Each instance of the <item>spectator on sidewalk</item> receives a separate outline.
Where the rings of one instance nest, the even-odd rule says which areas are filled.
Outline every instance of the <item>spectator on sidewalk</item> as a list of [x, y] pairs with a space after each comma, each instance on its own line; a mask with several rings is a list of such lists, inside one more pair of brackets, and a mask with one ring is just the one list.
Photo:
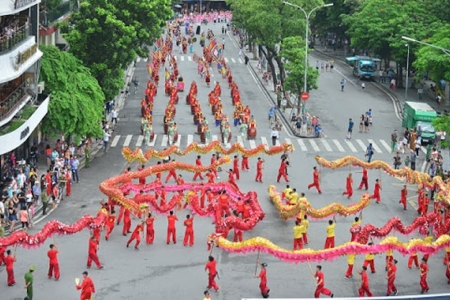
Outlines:
[[79, 161], [77, 157], [78, 156], [74, 156], [72, 160], [71, 159], [71, 164], [72, 178], [74, 182], [79, 183], [78, 169], [79, 167]]
[[103, 145], [104, 153], [108, 153], [107, 152], [109, 141], [110, 136], [111, 136], [108, 132], [106, 128], [105, 129], [103, 133]]
[[111, 123], [113, 124], [117, 124], [117, 115], [118, 117], [117, 111], [114, 107], [111, 113]]

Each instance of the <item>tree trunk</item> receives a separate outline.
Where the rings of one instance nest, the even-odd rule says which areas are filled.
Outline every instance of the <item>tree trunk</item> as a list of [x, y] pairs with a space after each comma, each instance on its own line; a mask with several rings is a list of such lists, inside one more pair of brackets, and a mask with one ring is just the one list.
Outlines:
[[276, 70], [275, 66], [273, 62], [273, 56], [271, 55], [266, 55], [267, 62], [271, 72], [273, 74], [272, 78], [274, 86], [275, 87], [277, 86], [278, 82], [277, 78], [276, 77]]
[[252, 46], [253, 50], [253, 58], [254, 60], [258, 60], [258, 54], [257, 52], [258, 48], [256, 44], [257, 43], [252, 42], [253, 46], [252, 44], [253, 48]]
[[286, 77], [284, 66], [284, 65], [281, 58], [277, 55], [278, 56], [274, 56], [274, 58], [277, 63], [280, 76], [280, 80], [282, 85], [284, 84], [284, 81]]

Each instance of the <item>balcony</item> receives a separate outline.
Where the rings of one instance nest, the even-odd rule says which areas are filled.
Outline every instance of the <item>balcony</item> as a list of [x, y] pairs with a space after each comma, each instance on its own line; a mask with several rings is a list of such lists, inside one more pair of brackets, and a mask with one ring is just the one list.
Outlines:
[[0, 0], [0, 16], [12, 15], [18, 13], [38, 4], [42, 1], [39, 0]]
[[18, 86], [12, 91], [8, 93], [6, 97], [4, 97], [5, 91], [0, 90], [0, 126], [1, 126], [9, 122], [15, 115], [31, 98], [31, 96], [27, 94], [28, 85], [26, 81]]
[[69, 0], [48, 11], [44, 10], [40, 12], [40, 21], [39, 19], [40, 25], [41, 25], [48, 28], [58, 21], [62, 20], [66, 16], [70, 14], [72, 12], [78, 9], [78, 0]]
[[10, 34], [6, 34], [0, 35], [0, 55], [1, 53], [9, 51], [26, 39], [26, 38], [30, 36], [30, 27], [28, 24], [24, 24], [11, 33]]

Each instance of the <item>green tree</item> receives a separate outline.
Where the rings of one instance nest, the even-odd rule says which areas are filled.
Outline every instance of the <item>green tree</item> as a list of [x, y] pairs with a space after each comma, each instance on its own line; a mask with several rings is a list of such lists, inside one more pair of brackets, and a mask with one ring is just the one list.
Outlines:
[[43, 53], [40, 75], [40, 81], [45, 81], [46, 90], [51, 94], [51, 100], [49, 106], [48, 113], [43, 123], [43, 131], [50, 135], [62, 132], [67, 136], [73, 135], [76, 139], [83, 136], [90, 137], [98, 137], [102, 135], [101, 125], [101, 121], [103, 117], [103, 105], [104, 95], [97, 81], [91, 74], [89, 69], [83, 66], [82, 62], [69, 53], [61, 51], [56, 46], [41, 46], [40, 49]]
[[[302, 92], [304, 92], [305, 57], [305, 40], [299, 37], [289, 37], [282, 40], [280, 55], [285, 61], [284, 66], [286, 70], [286, 77], [284, 83], [284, 89], [296, 95], [298, 95], [300, 104], [300, 97]], [[307, 92], [313, 89], [317, 89], [318, 88], [317, 84], [319, 73], [315, 68], [308, 66], [307, 75]]]
[[[428, 71], [431, 78], [435, 81], [443, 79], [450, 82], [450, 52], [445, 53], [441, 50], [431, 47], [424, 45], [415, 53], [417, 58], [413, 65], [421, 72]], [[425, 41], [430, 44], [446, 49], [450, 49], [450, 25], [446, 25], [438, 30], [433, 36]]]

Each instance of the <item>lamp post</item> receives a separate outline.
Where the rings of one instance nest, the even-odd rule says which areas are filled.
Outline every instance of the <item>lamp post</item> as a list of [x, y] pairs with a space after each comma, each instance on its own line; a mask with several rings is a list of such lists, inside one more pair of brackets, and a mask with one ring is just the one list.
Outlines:
[[405, 96], [405, 101], [407, 101], [408, 97], [408, 90], [409, 84], [408, 86], [409, 74], [409, 60], [410, 50], [410, 46], [409, 44], [405, 44], [405, 45], [407, 48], [407, 55], [406, 78]]
[[438, 49], [445, 53], [446, 55], [450, 56], [450, 50], [445, 48], [434, 45], [421, 41], [405, 36], [402, 36], [402, 39], [413, 42], [421, 44], [434, 48]]
[[[286, 5], [288, 5], [294, 7], [300, 10], [304, 13], [306, 19], [305, 32], [305, 64], [304, 81], [304, 85], [303, 92], [307, 92], [307, 81], [308, 59], [308, 49], [309, 29], [309, 19], [312, 13], [316, 10], [325, 7], [329, 7], [335, 5], [332, 3], [330, 3], [315, 7], [310, 11], [307, 13], [303, 8], [298, 5], [285, 1], [282, 2]], [[297, 115], [300, 115], [300, 103], [298, 103], [297, 111]], [[305, 103], [303, 103], [302, 108], [302, 112], [304, 115], [305, 109]]]

